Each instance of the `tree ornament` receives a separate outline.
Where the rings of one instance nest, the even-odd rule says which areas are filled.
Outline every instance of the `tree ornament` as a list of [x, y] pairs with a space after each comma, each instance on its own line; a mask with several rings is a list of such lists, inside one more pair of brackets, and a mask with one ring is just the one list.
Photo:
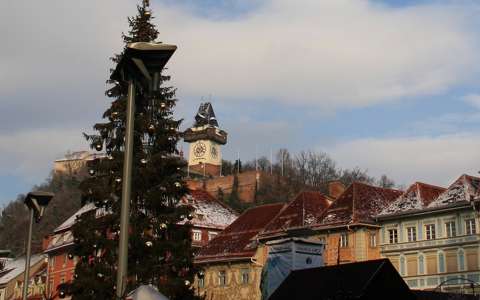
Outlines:
[[148, 160], [146, 158], [142, 158], [140, 161], [141, 163], [145, 165], [146, 163], [147, 165]]
[[181, 186], [180, 182], [175, 182], [175, 187], [180, 188]]
[[59, 298], [63, 299], [64, 297], [65, 299], [66, 294], [64, 290], [62, 288], [59, 292]]
[[77, 273], [75, 273], [73, 277], [75, 278], [73, 279], [78, 279], [78, 277], [79, 277]]
[[89, 173], [90, 176], [94, 176], [96, 172], [94, 169], [89, 169], [88, 173]]
[[99, 272], [98, 274], [97, 272], [97, 277], [101, 279], [104, 277], [104, 274], [103, 274]]
[[168, 138], [169, 142], [170, 141], [174, 140], [174, 138], [170, 136]]
[[118, 120], [117, 119], [119, 115], [119, 113], [115, 111], [114, 110], [111, 114], [111, 118], [114, 120]]
[[180, 219], [183, 220], [185, 219], [185, 215], [180, 215]]
[[108, 157], [108, 160], [112, 160], [115, 158], [111, 155], [108, 155], [107, 159]]
[[156, 129], [154, 125], [152, 124], [150, 124], [147, 130], [149, 135], [153, 135], [155, 133], [155, 129]]
[[160, 226], [161, 229], [163, 230], [167, 228], [167, 224], [165, 223], [161, 223]]
[[74, 257], [75, 256], [71, 253], [68, 253], [68, 259], [72, 260]]
[[188, 221], [189, 220], [192, 220], [194, 218], [193, 214], [189, 213], [187, 216]]
[[160, 106], [163, 110], [166, 106], [165, 102], [161, 102]]
[[98, 151], [101, 151], [103, 148], [103, 143], [99, 142], [98, 141], [95, 145], [95, 149]]
[[144, 244], [148, 247], [151, 248], [153, 246], [153, 242], [149, 241], [148, 241]]
[[118, 176], [115, 180], [116, 183], [121, 183], [122, 181], [123, 180], [119, 177]]
[[189, 280], [185, 280], [185, 284], [186, 286], [190, 286], [190, 284], [191, 284]]

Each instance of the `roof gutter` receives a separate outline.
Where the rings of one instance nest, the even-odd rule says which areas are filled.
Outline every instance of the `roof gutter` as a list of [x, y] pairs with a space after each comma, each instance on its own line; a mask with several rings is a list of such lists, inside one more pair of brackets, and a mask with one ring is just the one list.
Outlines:
[[467, 202], [464, 203], [456, 204], [451, 206], [440, 208], [434, 208], [419, 210], [411, 212], [398, 213], [394, 214], [379, 216], [378, 215], [375, 219], [378, 221], [394, 220], [400, 217], [406, 217], [404, 216], [411, 217], [420, 216], [433, 213], [440, 213], [453, 211], [465, 208], [471, 208], [471, 204]]

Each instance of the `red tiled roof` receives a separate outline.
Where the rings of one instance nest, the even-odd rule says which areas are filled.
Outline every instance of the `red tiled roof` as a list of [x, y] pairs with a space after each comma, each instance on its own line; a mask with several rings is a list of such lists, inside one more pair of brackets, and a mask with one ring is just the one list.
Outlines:
[[447, 206], [455, 203], [463, 201], [467, 202], [471, 201], [475, 198], [480, 197], [480, 178], [472, 176], [465, 174], [463, 174], [442, 193], [433, 201], [428, 205], [428, 208], [434, 208]]
[[356, 223], [373, 223], [373, 217], [379, 213], [384, 208], [391, 203], [402, 194], [402, 191], [391, 189], [377, 187], [362, 183], [354, 182], [345, 191], [336, 201], [332, 203], [328, 209], [324, 211], [319, 221], [316, 225], [322, 226], [339, 225], [344, 225]]
[[315, 223], [317, 219], [325, 209], [329, 208], [330, 202], [326, 196], [319, 192], [311, 191], [304, 191], [297, 195], [298, 196], [282, 209], [282, 210], [264, 229], [261, 234], [264, 235], [270, 235], [283, 232], [287, 229], [301, 227]]
[[255, 240], [257, 235], [280, 211], [284, 206], [283, 202], [276, 204], [272, 204], [259, 206], [246, 211], [236, 220], [222, 232], [204, 247], [200, 249], [195, 259], [196, 263], [220, 261], [251, 257], [255, 254], [257, 247]]
[[425, 208], [432, 202], [442, 193], [446, 190], [445, 188], [419, 182], [415, 182], [399, 197], [392, 203], [383, 209], [379, 216], [389, 215], [401, 213], [409, 211], [419, 210]]

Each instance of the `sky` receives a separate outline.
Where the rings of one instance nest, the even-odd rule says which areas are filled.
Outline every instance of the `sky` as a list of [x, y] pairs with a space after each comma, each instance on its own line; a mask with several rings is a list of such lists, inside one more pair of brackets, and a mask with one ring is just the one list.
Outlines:
[[[212, 101], [221, 128], [229, 132], [229, 142], [223, 149], [224, 159], [235, 159], [239, 152], [242, 160], [252, 160], [256, 154], [269, 156], [271, 149], [288, 148], [293, 153], [303, 150], [325, 151], [343, 168], [360, 167], [375, 176], [386, 174], [400, 184], [407, 185], [417, 181], [446, 186], [463, 173], [475, 175], [480, 169], [480, 5], [477, 1], [403, 0], [150, 0], [161, 41], [178, 45], [178, 49], [167, 66], [179, 100], [175, 115], [184, 119], [183, 128], [190, 126], [201, 101]], [[55, 161], [67, 152], [88, 149], [81, 132], [90, 132], [109, 103], [104, 93], [111, 63], [108, 58], [122, 49], [121, 33], [128, 30], [126, 17], [136, 13], [134, 0], [65, 0], [37, 1], [18, 0], [0, 2], [0, 34], [3, 38], [0, 54], [0, 206], [45, 180]]]

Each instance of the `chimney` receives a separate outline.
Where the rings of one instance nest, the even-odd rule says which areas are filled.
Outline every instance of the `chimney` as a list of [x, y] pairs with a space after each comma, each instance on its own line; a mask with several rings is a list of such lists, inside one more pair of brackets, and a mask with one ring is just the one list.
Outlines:
[[333, 180], [328, 183], [328, 195], [332, 198], [336, 199], [345, 191], [345, 187], [341, 181], [339, 180]]

